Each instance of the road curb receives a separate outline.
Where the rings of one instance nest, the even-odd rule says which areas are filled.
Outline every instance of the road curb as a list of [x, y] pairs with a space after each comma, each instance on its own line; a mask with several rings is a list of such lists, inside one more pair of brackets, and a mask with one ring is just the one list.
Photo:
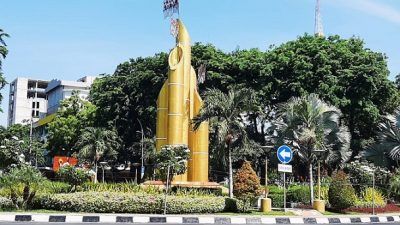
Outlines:
[[342, 217], [258, 217], [216, 216], [146, 216], [124, 215], [60, 215], [30, 214], [20, 214], [10, 215], [4, 214], [0, 216], [0, 222], [35, 222], [78, 223], [141, 223], [158, 224], [162, 223], [169, 224], [319, 224], [364, 223], [381, 223], [400, 222], [400, 216], [376, 216]]

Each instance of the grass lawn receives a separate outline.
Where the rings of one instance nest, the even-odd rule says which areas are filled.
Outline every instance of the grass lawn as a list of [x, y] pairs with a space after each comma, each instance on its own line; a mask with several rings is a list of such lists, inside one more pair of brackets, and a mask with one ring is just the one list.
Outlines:
[[359, 215], [362, 213], [352, 212], [341, 212], [343, 213], [329, 211], [325, 211], [325, 212], [321, 214], [328, 216], [333, 215]]

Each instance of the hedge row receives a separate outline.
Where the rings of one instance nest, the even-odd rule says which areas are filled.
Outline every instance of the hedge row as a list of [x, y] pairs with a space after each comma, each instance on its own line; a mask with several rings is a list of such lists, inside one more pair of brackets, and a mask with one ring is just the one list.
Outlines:
[[[164, 195], [135, 194], [111, 192], [78, 192], [66, 194], [43, 195], [37, 196], [34, 201], [34, 207], [37, 209], [58, 210], [63, 211], [97, 213], [131, 213], [154, 214], [163, 212], [164, 202]], [[167, 196], [167, 212], [171, 214], [209, 213], [217, 213], [227, 211], [239, 211], [240, 209], [236, 201], [228, 198], [211, 196], [209, 197], [204, 196], [200, 197], [192, 196]]]

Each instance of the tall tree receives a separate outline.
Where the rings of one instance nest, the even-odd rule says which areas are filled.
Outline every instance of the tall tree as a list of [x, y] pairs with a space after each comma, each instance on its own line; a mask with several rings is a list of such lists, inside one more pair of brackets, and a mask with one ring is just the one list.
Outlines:
[[399, 94], [393, 82], [388, 80], [389, 72], [385, 55], [366, 48], [363, 41], [357, 38], [343, 39], [338, 36], [324, 37], [317, 37], [313, 35], [303, 35], [296, 40], [285, 43], [278, 47], [273, 47], [267, 55], [267, 60], [270, 64], [273, 80], [271, 84], [271, 104], [284, 102], [294, 96], [300, 96], [311, 93], [316, 93], [325, 101], [339, 108], [343, 114], [343, 118], [351, 133], [352, 137], [351, 147], [353, 152], [353, 156], [357, 155], [363, 148], [369, 144], [375, 135], [374, 129], [380, 121], [382, 115], [392, 112], [399, 104]]
[[[314, 94], [297, 98], [292, 98], [284, 104], [280, 105], [278, 112], [279, 118], [274, 122], [275, 130], [278, 135], [277, 137], [280, 143], [288, 144], [294, 148], [296, 155], [308, 166], [309, 170], [311, 204], [314, 199], [313, 192], [313, 164], [318, 160], [324, 160], [328, 163], [340, 166], [349, 159], [350, 153], [349, 148], [351, 136], [346, 127], [341, 125], [340, 121], [341, 113], [339, 109], [322, 101]], [[318, 156], [318, 151], [323, 152], [323, 155]]]
[[76, 151], [75, 144], [78, 140], [84, 128], [87, 127], [93, 126], [95, 120], [96, 108], [94, 105], [87, 101], [80, 98], [78, 92], [74, 92], [71, 97], [62, 101], [60, 109], [56, 113], [56, 115], [52, 122], [49, 123], [47, 128], [48, 130], [48, 135], [47, 146], [50, 151], [51, 149], [51, 155], [62, 155], [69, 156]]
[[247, 89], [235, 89], [237, 88], [231, 90], [226, 94], [216, 89], [207, 90], [204, 94], [204, 104], [200, 111], [199, 115], [193, 120], [195, 129], [199, 127], [202, 122], [210, 120], [215, 133], [218, 138], [218, 143], [224, 147], [225, 154], [221, 155], [227, 155], [229, 170], [229, 196], [233, 198], [233, 179], [232, 156], [232, 149], [236, 147], [234, 146], [246, 144], [247, 139], [247, 135], [243, 118], [244, 114], [254, 109], [254, 98], [251, 90]]
[[[7, 82], [3, 76], [2, 69], [2, 63], [3, 61], [6, 57], [8, 53], [8, 51], [6, 43], [4, 40], [4, 38], [8, 38], [10, 36], [1, 29], [0, 30], [0, 90], [3, 89]], [[3, 97], [0, 93], [0, 104], [2, 101]], [[2, 110], [0, 107], [0, 112], [2, 112]]]
[[115, 160], [117, 156], [120, 146], [120, 142], [119, 138], [114, 130], [108, 130], [104, 128], [96, 127], [88, 127], [84, 129], [75, 146], [79, 151], [78, 158], [85, 160], [89, 160], [93, 165], [95, 169], [95, 182], [97, 182], [98, 163], [100, 159], [104, 161], [111, 160]]

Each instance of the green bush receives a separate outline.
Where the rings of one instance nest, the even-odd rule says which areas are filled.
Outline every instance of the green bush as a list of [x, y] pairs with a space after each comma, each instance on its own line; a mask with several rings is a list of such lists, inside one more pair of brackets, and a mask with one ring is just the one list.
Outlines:
[[[152, 195], [143, 193], [133, 194], [129, 193], [107, 192], [77, 192], [75, 193], [64, 194], [46, 195], [39, 196], [35, 201], [35, 208], [40, 209], [55, 210], [75, 212], [102, 213], [163, 213], [164, 194]], [[225, 209], [225, 197], [211, 197], [175, 196], [168, 196], [167, 205], [167, 212], [172, 214], [207, 213], [214, 213], [223, 212]]]
[[309, 186], [301, 185], [293, 185], [295, 186], [290, 186], [287, 192], [287, 201], [289, 202], [302, 203], [308, 205], [310, 204], [310, 190]]
[[0, 197], [0, 210], [7, 210], [14, 209], [15, 207], [13, 203], [10, 199], [4, 197]]
[[371, 188], [367, 188], [361, 193], [361, 197], [360, 200], [356, 202], [356, 206], [359, 207], [373, 207], [371, 206], [378, 207], [385, 207], [386, 205], [386, 201], [382, 193], [378, 190]]
[[63, 182], [69, 183], [72, 187], [72, 189], [76, 189], [76, 187], [81, 185], [85, 182], [89, 180], [90, 176], [89, 172], [85, 169], [77, 168], [67, 165], [69, 166], [64, 166], [59, 169], [56, 174]]
[[45, 181], [41, 183], [42, 190], [41, 188], [40, 193], [54, 194], [65, 193], [69, 193], [71, 189], [71, 185], [67, 183], [45, 180]]
[[354, 188], [352, 186], [349, 180], [349, 177], [342, 171], [338, 171], [333, 177], [332, 181], [330, 185], [328, 194], [329, 196], [329, 201], [332, 207], [337, 210], [341, 210], [354, 206], [357, 199]]
[[9, 194], [9, 198], [17, 209], [26, 209], [30, 207], [33, 199], [36, 195], [36, 192], [42, 189], [41, 185], [45, 179], [37, 169], [31, 166], [27, 165], [21, 165], [18, 167], [13, 168], [2, 177], [0, 179], [0, 183], [4, 186], [5, 192]]

